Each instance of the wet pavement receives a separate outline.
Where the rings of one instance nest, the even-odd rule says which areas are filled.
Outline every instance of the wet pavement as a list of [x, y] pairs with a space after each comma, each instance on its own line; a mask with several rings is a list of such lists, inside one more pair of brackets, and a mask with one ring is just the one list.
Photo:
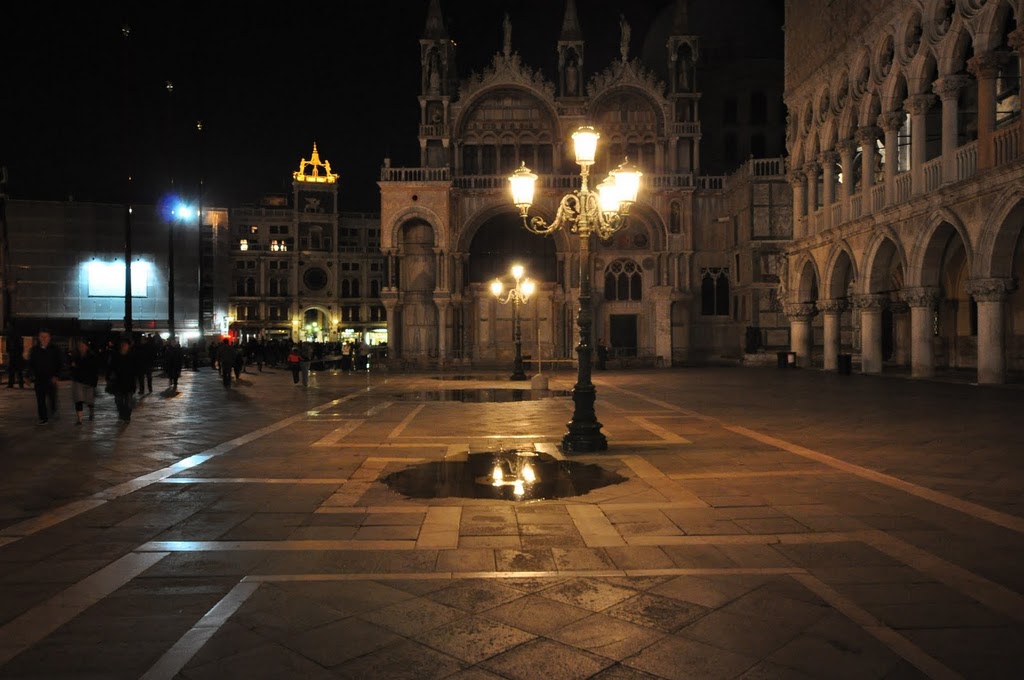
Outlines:
[[[118, 426], [110, 397], [101, 397], [95, 422], [75, 427], [70, 409], [46, 426], [36, 426], [31, 391], [0, 391], [0, 678], [824, 678], [1017, 678], [1024, 663], [1024, 440], [1018, 426], [1024, 391], [805, 371], [724, 368], [601, 372], [596, 410], [610, 442], [608, 453], [563, 458], [557, 446], [572, 411], [572, 374], [552, 373], [550, 394], [513, 390], [503, 375], [458, 373], [459, 390], [442, 389], [439, 375], [316, 373], [309, 388], [295, 387], [285, 371], [251, 375], [227, 393], [212, 371], [185, 375], [179, 393], [146, 395], [128, 427]], [[409, 398], [449, 392], [461, 399]]]

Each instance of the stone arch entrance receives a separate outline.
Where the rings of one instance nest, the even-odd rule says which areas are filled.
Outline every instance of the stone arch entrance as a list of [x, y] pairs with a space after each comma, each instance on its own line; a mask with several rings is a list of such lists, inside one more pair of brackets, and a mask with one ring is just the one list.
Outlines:
[[885, 233], [872, 245], [865, 266], [865, 279], [861, 294], [854, 298], [854, 305], [859, 313], [861, 356], [861, 370], [865, 373], [881, 373], [886, 362], [900, 362], [909, 356], [909, 323], [908, 308], [904, 302], [902, 294], [906, 267], [903, 252], [898, 241], [893, 235]]
[[921, 248], [920, 267], [922, 288], [933, 293], [937, 299], [933, 314], [934, 367], [957, 369], [977, 367], [977, 306], [970, 293], [971, 267], [972, 258], [969, 243], [961, 232], [951, 221], [943, 220], [934, 226]]
[[296, 329], [297, 339], [304, 342], [324, 342], [331, 339], [331, 334], [334, 329], [333, 319], [329, 310], [321, 306], [310, 306], [304, 308], [300, 316], [300, 321]]
[[978, 348], [978, 382], [989, 384], [1006, 382], [1008, 370], [1017, 373], [1024, 371], [1024, 320], [1024, 295], [1019, 290], [1019, 282], [1024, 281], [1024, 192], [1017, 191], [1009, 195], [999, 204], [982, 236], [976, 267], [981, 277], [972, 283], [971, 291], [977, 306]]
[[823, 365], [826, 370], [839, 368], [839, 354], [852, 354], [859, 343], [854, 333], [854, 314], [852, 306], [853, 289], [857, 279], [855, 264], [848, 248], [841, 245], [833, 254], [826, 272], [822, 299], [818, 301], [817, 306], [823, 317]]
[[423, 219], [413, 218], [402, 223], [397, 234], [399, 261], [400, 346], [399, 351], [403, 359], [415, 361], [423, 361], [437, 355], [438, 337], [438, 315], [433, 296], [438, 281], [437, 258], [434, 252], [436, 241], [434, 228]]
[[802, 367], [809, 367], [813, 365], [814, 338], [812, 324], [815, 314], [819, 291], [819, 276], [813, 259], [808, 256], [797, 263], [795, 284], [789, 299], [785, 304], [785, 312], [790, 321], [791, 351], [796, 352], [796, 365]]

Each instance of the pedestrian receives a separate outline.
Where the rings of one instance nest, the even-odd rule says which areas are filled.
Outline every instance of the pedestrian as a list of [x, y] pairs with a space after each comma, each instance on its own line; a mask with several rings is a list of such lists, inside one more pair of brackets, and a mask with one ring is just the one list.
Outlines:
[[216, 351], [217, 361], [225, 388], [230, 388], [231, 384], [231, 375], [234, 368], [236, 353], [235, 347], [231, 343], [226, 337]]
[[263, 366], [266, 361], [266, 344], [262, 338], [255, 346], [255, 361], [256, 361], [259, 373], [263, 373]]
[[608, 359], [609, 353], [608, 347], [604, 343], [603, 339], [599, 339], [597, 345], [597, 363], [596, 368], [599, 370], [606, 370], [606, 363]]
[[243, 349], [240, 345], [236, 350], [233, 362], [233, 369], [236, 381], [240, 380], [240, 376], [244, 372], [246, 359], [244, 347]]
[[298, 384], [301, 367], [302, 358], [298, 346], [293, 346], [286, 360], [289, 368], [291, 370], [293, 379], [293, 384]]
[[133, 406], [133, 398], [137, 381], [137, 362], [131, 347], [131, 342], [129, 338], [125, 337], [119, 341], [117, 352], [112, 355], [107, 377], [108, 383], [108, 389], [114, 396], [119, 420], [126, 424], [130, 423]]
[[57, 416], [57, 389], [62, 362], [60, 351], [51, 342], [51, 335], [48, 330], [44, 329], [38, 333], [38, 343], [31, 349], [29, 357], [29, 370], [33, 380], [37, 404], [38, 419], [39, 424], [46, 424], [51, 416]]
[[181, 375], [183, 366], [183, 351], [177, 339], [173, 338], [169, 342], [165, 351], [164, 360], [164, 366], [171, 389], [177, 390], [178, 385], [178, 381]]
[[301, 360], [300, 365], [301, 380], [304, 387], [308, 386], [310, 373], [312, 356], [311, 355], [311, 348], [307, 345], [300, 343], [299, 348], [299, 352]]
[[190, 348], [190, 355], [191, 369], [193, 372], [198, 371], [200, 360], [200, 342], [198, 341], [193, 342]]
[[138, 391], [140, 396], [145, 394], [148, 386], [148, 392], [152, 394], [152, 377], [155, 360], [155, 350], [151, 340], [146, 336], [142, 336], [137, 347], [133, 350], [137, 364], [137, 369]]
[[358, 361], [359, 370], [364, 371], [369, 371], [369, 349], [366, 343], [359, 339], [358, 343], [358, 347], [359, 363]]
[[90, 422], [94, 419], [95, 390], [98, 383], [100, 368], [99, 356], [94, 352], [86, 339], [80, 338], [77, 343], [77, 352], [73, 356], [71, 362], [72, 397], [75, 404], [76, 418], [76, 425], [82, 425], [84, 406], [88, 407]]
[[7, 387], [12, 389], [17, 381], [19, 388], [24, 389], [25, 384], [24, 369], [24, 342], [22, 336], [15, 329], [12, 323], [8, 323], [7, 334], [8, 372], [8, 382]]

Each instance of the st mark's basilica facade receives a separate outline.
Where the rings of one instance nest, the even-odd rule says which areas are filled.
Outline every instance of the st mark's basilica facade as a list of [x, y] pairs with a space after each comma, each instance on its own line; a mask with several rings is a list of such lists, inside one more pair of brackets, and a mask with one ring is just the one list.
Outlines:
[[510, 18], [493, 32], [498, 49], [487, 67], [461, 80], [456, 71], [456, 47], [447, 30], [439, 0], [431, 0], [421, 44], [419, 167], [395, 167], [386, 159], [381, 172], [381, 242], [386, 274], [380, 294], [387, 313], [389, 355], [408, 364], [505, 361], [512, 353], [512, 308], [496, 301], [488, 286], [495, 277], [506, 277], [513, 262], [524, 266], [538, 290], [522, 310], [524, 353], [545, 359], [572, 358], [576, 339], [575, 319], [579, 293], [579, 238], [563, 229], [543, 238], [527, 231], [511, 199], [508, 176], [523, 163], [539, 175], [532, 213], [551, 221], [562, 196], [580, 186], [570, 135], [582, 125], [592, 125], [601, 136], [592, 176], [601, 177], [628, 158], [644, 172], [641, 191], [624, 227], [606, 242], [595, 239], [592, 248], [594, 342], [602, 341], [624, 360], [663, 366], [721, 358], [735, 360], [768, 347], [788, 348], [788, 323], [778, 296], [780, 257], [792, 236], [792, 200], [782, 158], [785, 127], [780, 63], [753, 56], [745, 66], [736, 64], [744, 50], [702, 38], [700, 6], [681, 0], [665, 10], [645, 39], [636, 39], [626, 21], [621, 21], [617, 56], [608, 64], [591, 64], [575, 1], [568, 0], [547, 74], [525, 63], [515, 48], [516, 36]]

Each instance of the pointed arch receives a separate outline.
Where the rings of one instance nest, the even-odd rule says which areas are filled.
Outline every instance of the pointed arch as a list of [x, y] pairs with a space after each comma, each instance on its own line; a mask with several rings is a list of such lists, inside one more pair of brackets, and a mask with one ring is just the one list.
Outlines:
[[816, 302], [819, 296], [820, 284], [821, 279], [817, 263], [811, 253], [805, 252], [799, 256], [794, 264], [793, 272], [795, 276], [794, 280], [796, 284], [792, 289], [798, 297], [791, 302], [803, 303]]
[[824, 276], [822, 288], [822, 298], [827, 299], [837, 299], [847, 297], [847, 281], [852, 279], [856, 283], [859, 279], [855, 255], [847, 241], [843, 240], [836, 243], [832, 249], [824, 270]]
[[908, 276], [915, 286], [938, 286], [943, 256], [950, 239], [954, 234], [958, 236], [964, 246], [966, 262], [971, 264], [975, 262], [972, 245], [969, 234], [959, 217], [950, 208], [942, 208], [933, 212], [928, 221], [926, 228], [919, 233], [912, 250]]
[[1024, 187], [1015, 187], [1004, 192], [996, 201], [983, 227], [975, 253], [972, 270], [980, 278], [1010, 278], [1013, 274], [1013, 261], [1016, 244], [1024, 228]]
[[863, 294], [868, 294], [888, 292], [894, 288], [892, 277], [894, 271], [900, 271], [905, 280], [908, 261], [906, 251], [900, 238], [891, 227], [886, 226], [877, 230], [875, 235], [865, 251], [865, 255], [861, 269], [862, 275], [857, 287], [858, 291]]

